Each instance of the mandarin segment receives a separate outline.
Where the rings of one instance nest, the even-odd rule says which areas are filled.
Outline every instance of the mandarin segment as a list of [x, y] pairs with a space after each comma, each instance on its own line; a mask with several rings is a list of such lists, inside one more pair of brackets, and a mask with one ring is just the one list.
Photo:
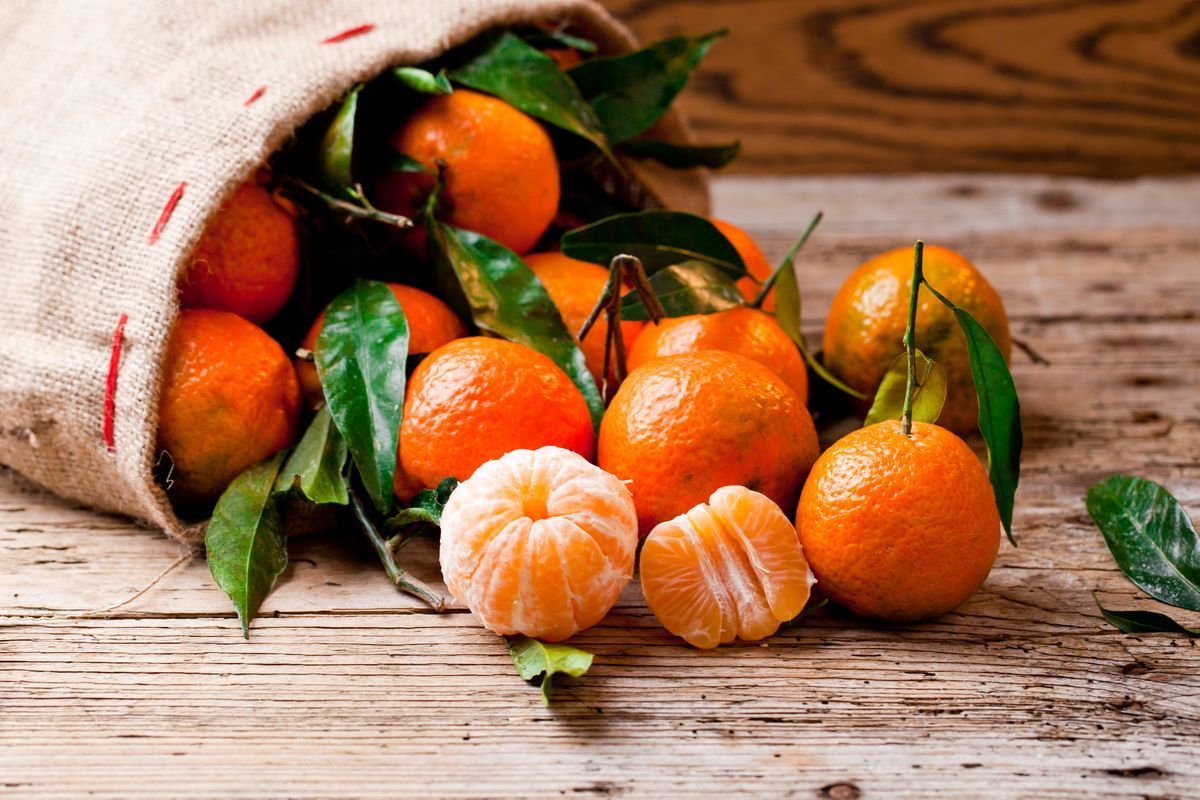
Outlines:
[[426, 357], [409, 378], [400, 435], [395, 491], [403, 499], [423, 488], [434, 488], [447, 476], [467, 480], [482, 463], [516, 449], [532, 449], [552, 445], [572, 450], [591, 460], [595, 452], [595, 434], [586, 401], [567, 375], [548, 357], [521, 344], [485, 337], [465, 337], [446, 344]]
[[705, 351], [656, 359], [631, 372], [619, 389], [602, 421], [598, 443], [598, 465], [623, 479], [630, 480], [643, 535], [659, 523], [683, 513], [724, 485], [742, 485], [760, 491], [782, 506], [793, 507], [803, 481], [818, 454], [818, 440], [811, 417], [796, 393], [769, 369], [743, 356], [721, 351]]
[[735, 640], [756, 641], [774, 634], [780, 624], [797, 616], [806, 605], [814, 581], [794, 527], [771, 498], [741, 486], [726, 486], [684, 514], [656, 526], [644, 542], [639, 564], [641, 584], [649, 608], [668, 630], [703, 650]]
[[507, 635], [521, 634], [548, 641], [560, 641], [601, 621], [632, 576], [637, 539], [637, 519], [630, 493], [621, 482], [574, 452], [553, 446], [535, 450], [515, 450], [483, 465], [454, 491], [442, 514], [440, 556], [444, 579], [450, 592], [470, 609], [490, 631]]
[[1000, 545], [1000, 521], [988, 476], [979, 459], [963, 440], [940, 426], [914, 421], [911, 436], [903, 435], [900, 421], [889, 420], [852, 432], [832, 445], [815, 464], [798, 506], [797, 527], [811, 566], [827, 596], [860, 616], [899, 621], [932, 618], [953, 610], [978, 590], [990, 572]]

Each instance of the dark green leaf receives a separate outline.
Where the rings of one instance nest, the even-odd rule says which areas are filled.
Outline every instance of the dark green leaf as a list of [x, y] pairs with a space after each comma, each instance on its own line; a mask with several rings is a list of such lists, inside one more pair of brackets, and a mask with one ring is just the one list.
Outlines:
[[952, 310], [967, 342], [969, 361], [979, 406], [979, 427], [988, 449], [989, 473], [1001, 519], [1010, 542], [1015, 546], [1016, 542], [1012, 532], [1012, 515], [1015, 495], [1020, 475], [1020, 457], [1023, 441], [1019, 403], [1014, 382], [1003, 354], [982, 325], [925, 281], [925, 285], [945, 305]]
[[553, 676], [559, 673], [579, 678], [587, 673], [593, 662], [593, 655], [577, 648], [560, 644], [548, 644], [526, 636], [505, 637], [512, 660], [519, 676], [526, 681], [531, 681], [540, 676], [544, 676], [540, 682], [543, 704], [549, 705], [553, 684]]
[[286, 538], [283, 532], [274, 492], [278, 471], [286, 453], [282, 452], [247, 469], [231, 482], [218, 501], [206, 532], [205, 543], [208, 564], [214, 580], [232, 600], [246, 639], [251, 621], [287, 565]]
[[552, 58], [511, 33], [506, 32], [493, 40], [467, 64], [451, 72], [451, 78], [462, 85], [496, 96], [527, 114], [587, 139], [607, 154], [609, 146], [596, 114], [580, 95], [578, 90]]
[[647, 139], [636, 139], [621, 144], [621, 152], [634, 158], [654, 160], [669, 167], [679, 169], [702, 167], [713, 169], [721, 168], [731, 162], [740, 153], [740, 141], [719, 145], [687, 145]]
[[319, 173], [326, 187], [337, 194], [348, 194], [355, 185], [352, 168], [358, 99], [362, 86], [360, 85], [350, 91], [326, 131], [322, 140], [319, 157]]
[[348, 497], [343, 472], [348, 456], [348, 450], [344, 440], [334, 424], [327, 406], [323, 405], [317, 412], [304, 435], [280, 472], [275, 490], [282, 492], [295, 488], [313, 503], [347, 505]]
[[393, 75], [411, 90], [422, 94], [437, 95], [450, 94], [453, 89], [444, 69], [435, 74], [423, 69], [407, 66], [393, 69]]
[[451, 477], [442, 480], [436, 489], [425, 489], [418, 492], [412, 499], [409, 507], [399, 511], [385, 522], [385, 526], [389, 532], [396, 533], [412, 525], [425, 525], [440, 526], [441, 515], [450, 496], [460, 481]]
[[523, 344], [548, 356], [568, 375], [580, 390], [591, 411], [593, 422], [598, 425], [604, 406], [594, 380], [573, 335], [566, 327], [556, 306], [539, 280], [516, 254], [483, 235], [430, 220], [434, 234], [431, 238], [439, 271], [454, 277], [468, 306], [476, 326], [506, 339]]
[[397, 152], [393, 152], [386, 166], [389, 171], [405, 173], [423, 173], [437, 175], [436, 169], [430, 168], [418, 160], [406, 154]]
[[726, 34], [723, 30], [698, 37], [676, 37], [664, 40], [629, 54], [590, 59], [570, 70], [569, 74], [583, 95], [595, 110], [611, 143], [624, 142], [645, 131], [667, 110], [687, 81], [692, 71], [715, 42]]
[[1115, 627], [1126, 633], [1155, 633], [1159, 632], [1180, 634], [1192, 637], [1200, 636], [1200, 628], [1187, 628], [1165, 614], [1150, 611], [1128, 610], [1110, 610], [1103, 607], [1097, 599], [1097, 605], [1107, 621]]
[[746, 275], [746, 269], [741, 257], [729, 240], [706, 218], [689, 213], [663, 210], [648, 210], [614, 215], [563, 234], [561, 242], [563, 254], [573, 258], [607, 266], [616, 255], [627, 254], [639, 258], [648, 273], [689, 260], [703, 261], [719, 268], [736, 278]]
[[[736, 282], [724, 272], [706, 263], [697, 261], [687, 261], [660, 270], [649, 277], [649, 284], [661, 302], [667, 317], [679, 317], [697, 314], [708, 314], [732, 308], [744, 304], [744, 298]], [[636, 290], [631, 290], [621, 299], [621, 318], [627, 320], [648, 320], [649, 316]]]
[[1166, 489], [1153, 481], [1126, 475], [1116, 475], [1092, 486], [1087, 492], [1087, 509], [1103, 534], [1116, 563], [1133, 582], [1156, 599], [1171, 605], [1200, 612], [1200, 539], [1186, 511]]
[[[917, 367], [912, 409], [912, 420], [934, 424], [939, 417], [946, 398], [947, 376], [943, 368], [920, 351], [915, 351]], [[900, 354], [890, 365], [881, 382], [873, 403], [864, 421], [864, 426], [887, 420], [901, 420], [907, 385], [907, 354]]]
[[367, 491], [380, 513], [389, 513], [393, 504], [393, 481], [406, 379], [405, 371], [409, 338], [407, 323], [401, 307], [386, 284], [373, 281], [360, 281], [336, 298], [328, 307], [324, 324], [316, 344], [315, 361], [330, 413], [347, 444]]

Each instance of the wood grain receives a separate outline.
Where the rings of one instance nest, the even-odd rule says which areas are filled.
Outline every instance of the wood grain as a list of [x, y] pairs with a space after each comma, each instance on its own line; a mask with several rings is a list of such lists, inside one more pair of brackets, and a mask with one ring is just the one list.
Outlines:
[[760, 173], [835, 173], [960, 170], [1034, 172], [1112, 177], [1175, 173], [1200, 170], [1200, 5], [1191, 0], [880, 0], [868, 3], [839, 0], [603, 0], [645, 40], [728, 27], [731, 36], [714, 48], [684, 98], [684, 105], [702, 139], [743, 141], [743, 154], [730, 170]]
[[[863, 257], [921, 236], [966, 252], [1002, 291], [1018, 337], [1050, 363], [1015, 357], [1027, 442], [1015, 522], [1020, 547], [1005, 546], [984, 589], [952, 615], [921, 625], [871, 625], [826, 609], [766, 642], [699, 652], [679, 644], [655, 623], [634, 584], [605, 621], [577, 640], [597, 656], [587, 678], [564, 682], [552, 709], [515, 676], [502, 644], [459, 606], [439, 616], [391, 589], [352, 530], [291, 540], [292, 565], [244, 642], [230, 608], [200, 560], [187, 562], [135, 602], [95, 615], [135, 593], [179, 555], [178, 546], [157, 533], [47, 497], [9, 472], [0, 471], [0, 798], [275, 797], [693, 797], [1190, 798], [1200, 783], [1200, 649], [1194, 639], [1119, 634], [1100, 619], [1092, 592], [1114, 608], [1155, 608], [1117, 571], [1082, 504], [1087, 485], [1111, 472], [1130, 471], [1164, 482], [1194, 514], [1200, 507], [1200, 285], [1195, 272], [1200, 246], [1200, 177], [1119, 184], [1063, 179], [950, 175], [901, 178], [726, 179], [716, 185], [717, 211], [750, 229], [772, 257], [779, 257], [818, 205], [828, 216], [799, 264], [808, 329], [816, 333], [836, 285]], [[428, 577], [437, 574], [431, 546], [407, 555]]]

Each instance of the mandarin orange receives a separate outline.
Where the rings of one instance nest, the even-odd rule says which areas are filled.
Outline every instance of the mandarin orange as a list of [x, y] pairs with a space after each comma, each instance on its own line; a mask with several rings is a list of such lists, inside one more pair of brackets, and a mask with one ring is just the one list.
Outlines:
[[[726, 221], [714, 218], [709, 219], [729, 241], [740, 254], [750, 276], [738, 280], [738, 285], [747, 300], [754, 300], [762, 287], [762, 283], [768, 279], [775, 270], [752, 237], [739, 227]], [[766, 297], [761, 307], [767, 311], [773, 311], [775, 307], [774, 290]]]

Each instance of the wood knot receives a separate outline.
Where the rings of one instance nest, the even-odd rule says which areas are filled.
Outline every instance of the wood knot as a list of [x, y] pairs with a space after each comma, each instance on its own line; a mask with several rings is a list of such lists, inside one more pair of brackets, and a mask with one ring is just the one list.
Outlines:
[[1044, 210], [1054, 212], [1063, 212], [1071, 210], [1079, 206], [1079, 201], [1073, 193], [1060, 189], [1047, 189], [1036, 194], [1034, 200], [1038, 207]]
[[842, 782], [826, 785], [819, 790], [818, 797], [823, 798], [829, 798], [829, 800], [855, 800], [861, 796], [861, 791], [856, 785]]

